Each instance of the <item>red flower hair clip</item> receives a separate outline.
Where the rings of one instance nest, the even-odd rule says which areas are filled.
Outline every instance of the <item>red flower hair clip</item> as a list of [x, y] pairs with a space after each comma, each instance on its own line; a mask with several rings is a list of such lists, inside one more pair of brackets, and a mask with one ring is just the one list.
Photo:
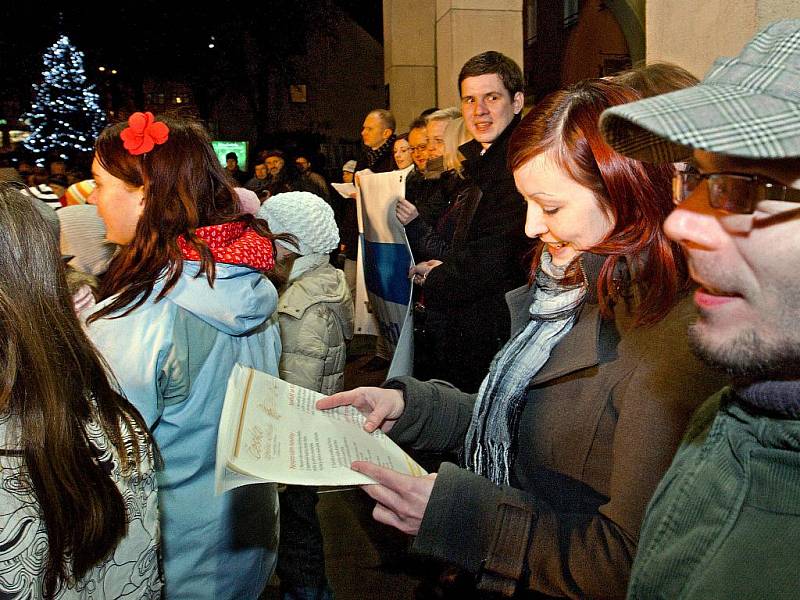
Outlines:
[[124, 147], [133, 155], [138, 155], [146, 153], [152, 150], [156, 144], [163, 144], [168, 140], [169, 128], [165, 123], [155, 121], [154, 115], [150, 112], [136, 112], [131, 115], [128, 121], [128, 127], [121, 132], [120, 136], [124, 143]]

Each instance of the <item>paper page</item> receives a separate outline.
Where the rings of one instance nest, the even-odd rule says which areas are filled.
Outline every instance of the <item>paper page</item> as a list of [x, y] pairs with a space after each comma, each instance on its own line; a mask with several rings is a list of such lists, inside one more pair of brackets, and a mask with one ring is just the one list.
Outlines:
[[356, 187], [354, 183], [335, 183], [337, 182], [331, 184], [334, 189], [344, 198], [350, 198], [352, 194], [356, 194]]
[[[217, 468], [249, 477], [251, 482], [268, 481], [299, 485], [353, 485], [374, 483], [370, 478], [349, 469], [353, 460], [366, 460], [402, 473], [418, 476], [426, 475], [425, 471], [382, 432], [367, 433], [363, 429], [364, 417], [353, 407], [342, 407], [328, 411], [318, 411], [314, 403], [324, 395], [288, 383], [262, 372], [236, 365], [229, 379], [218, 443]], [[218, 477], [218, 490], [231, 489], [225, 485], [241, 480], [233, 474], [220, 473]]]

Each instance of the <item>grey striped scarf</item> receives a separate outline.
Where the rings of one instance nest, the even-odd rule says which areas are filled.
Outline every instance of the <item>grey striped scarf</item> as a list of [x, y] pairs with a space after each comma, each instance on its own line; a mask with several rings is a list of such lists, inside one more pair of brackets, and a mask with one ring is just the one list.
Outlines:
[[489, 372], [480, 387], [465, 442], [466, 467], [498, 484], [509, 484], [509, 470], [516, 452], [517, 429], [529, 382], [548, 360], [552, 350], [572, 328], [587, 291], [585, 282], [570, 286], [562, 285], [560, 281], [564, 275], [564, 269], [551, 264], [551, 256], [545, 251], [536, 277], [534, 299], [530, 308], [531, 320], [526, 328], [508, 342], [493, 359]]

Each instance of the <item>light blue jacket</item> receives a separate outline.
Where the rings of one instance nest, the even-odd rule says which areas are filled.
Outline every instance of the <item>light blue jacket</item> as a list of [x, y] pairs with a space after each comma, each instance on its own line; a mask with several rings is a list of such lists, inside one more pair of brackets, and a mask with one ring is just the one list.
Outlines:
[[[159, 486], [165, 578], [165, 598], [256, 599], [274, 570], [277, 541], [277, 495], [273, 484], [247, 485], [216, 497], [214, 493], [215, 454], [219, 420], [229, 373], [236, 362], [277, 376], [281, 345], [275, 310], [278, 296], [274, 287], [264, 276], [248, 267], [218, 264], [213, 289], [204, 276], [194, 278], [199, 263], [186, 261], [179, 281], [162, 301], [153, 302], [164, 282], [160, 280], [145, 303], [127, 316], [116, 319], [103, 318], [90, 324], [88, 333], [109, 364], [124, 394], [139, 410], [152, 431], [165, 463], [159, 475]], [[106, 306], [110, 298], [92, 310]]]

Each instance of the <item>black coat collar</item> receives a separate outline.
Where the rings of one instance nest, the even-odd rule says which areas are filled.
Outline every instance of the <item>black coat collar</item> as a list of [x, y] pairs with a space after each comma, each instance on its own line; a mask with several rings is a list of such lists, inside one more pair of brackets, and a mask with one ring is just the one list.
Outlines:
[[480, 175], [490, 167], [489, 173], [500, 169], [504, 172], [508, 171], [507, 164], [507, 151], [509, 138], [520, 121], [521, 117], [518, 113], [482, 156], [483, 146], [476, 140], [472, 140], [458, 147], [466, 160], [465, 167], [468, 173]]

